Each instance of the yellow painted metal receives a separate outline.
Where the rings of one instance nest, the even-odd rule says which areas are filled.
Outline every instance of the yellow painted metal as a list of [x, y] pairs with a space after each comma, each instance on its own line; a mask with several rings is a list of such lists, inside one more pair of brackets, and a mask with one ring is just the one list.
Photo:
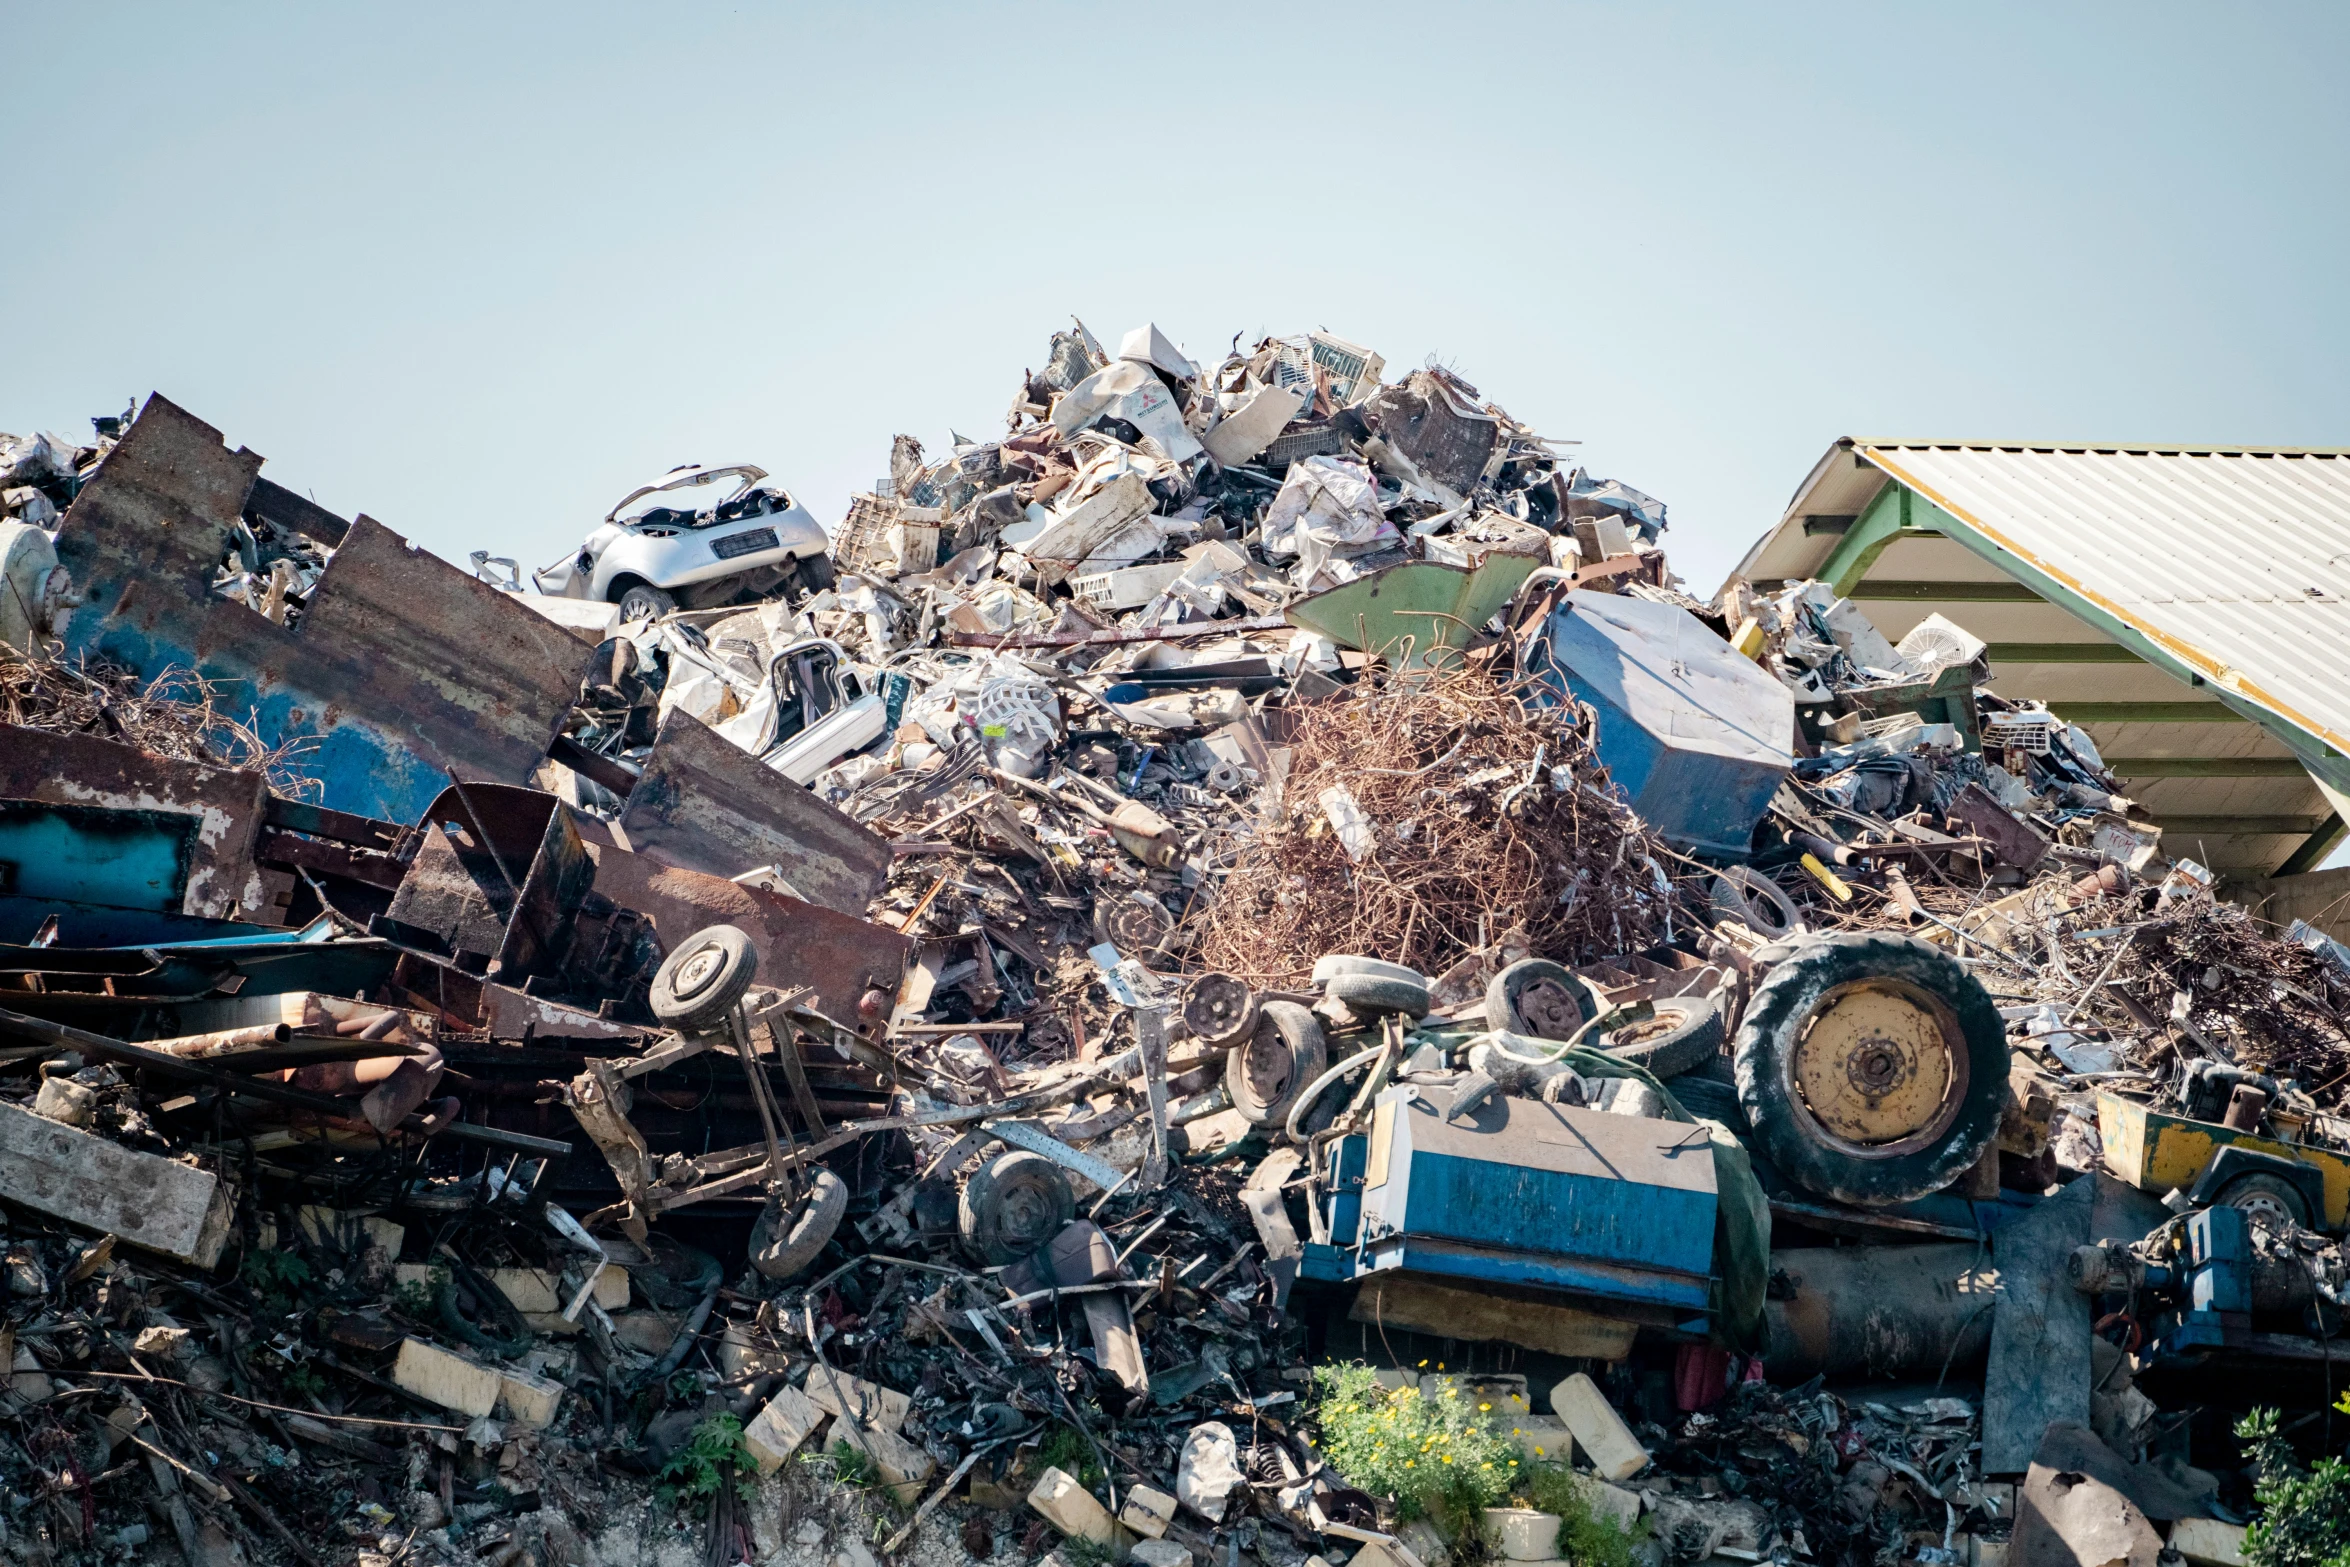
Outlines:
[[1796, 1085], [1812, 1115], [1833, 1135], [1856, 1144], [1881, 1144], [1897, 1141], [1926, 1129], [1941, 1110], [1951, 1086], [1953, 1063], [1940, 1019], [1928, 1007], [1899, 992], [1865, 985], [1848, 988], [1817, 1012], [1796, 1048], [1793, 1066]]
[[2231, 1144], [2308, 1163], [2320, 1170], [2324, 1191], [2324, 1223], [2339, 1228], [2350, 1213], [2350, 1158], [2329, 1151], [2236, 1131], [2222, 1125], [2156, 1112], [2142, 1104], [2105, 1091], [2098, 1094], [2099, 1128], [2105, 1162], [2110, 1173], [2139, 1189], [2161, 1193], [2192, 1186], [2219, 1147]]

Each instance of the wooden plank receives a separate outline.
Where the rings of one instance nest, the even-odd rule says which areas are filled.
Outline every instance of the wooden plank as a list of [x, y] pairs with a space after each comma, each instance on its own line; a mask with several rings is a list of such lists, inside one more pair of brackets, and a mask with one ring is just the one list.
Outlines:
[[2042, 602], [2041, 596], [2025, 584], [2009, 581], [1937, 582], [1931, 581], [1863, 580], [1850, 590], [1846, 596], [1856, 601], [1887, 601], [1968, 603], [1981, 602]]

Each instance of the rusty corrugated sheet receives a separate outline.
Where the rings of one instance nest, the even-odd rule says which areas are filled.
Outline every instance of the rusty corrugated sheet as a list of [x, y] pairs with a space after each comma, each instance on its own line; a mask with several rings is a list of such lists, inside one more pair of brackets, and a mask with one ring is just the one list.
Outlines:
[[780, 867], [786, 880], [812, 902], [844, 914], [861, 915], [884, 882], [892, 854], [886, 842], [813, 793], [771, 769], [680, 709], [665, 718], [643, 771], [631, 792], [619, 827], [629, 848], [674, 866], [727, 877], [770, 864]]
[[448, 775], [520, 783], [535, 769], [574, 695], [589, 652], [567, 631], [364, 516], [352, 523], [298, 625], [282, 628], [245, 606], [217, 597], [210, 585], [261, 464], [255, 453], [227, 450], [216, 430], [155, 395], [62, 518], [57, 550], [85, 599], [66, 627], [71, 655], [105, 657], [150, 677], [185, 666], [225, 685], [225, 706], [250, 717], [265, 742], [312, 741], [300, 765], [323, 781], [328, 806], [385, 819], [413, 821], [448, 783]]
[[198, 819], [179, 912], [194, 917], [280, 924], [283, 918], [268, 880], [255, 863], [255, 848], [264, 824], [268, 795], [265, 779], [257, 773], [159, 757], [130, 746], [90, 736], [64, 734], [0, 725], [0, 799], [190, 816]]

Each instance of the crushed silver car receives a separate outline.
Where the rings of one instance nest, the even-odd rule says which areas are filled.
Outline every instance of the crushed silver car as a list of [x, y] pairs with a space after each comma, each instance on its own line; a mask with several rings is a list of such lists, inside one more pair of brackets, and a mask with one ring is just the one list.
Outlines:
[[756, 465], [680, 466], [629, 493], [571, 557], [532, 573], [539, 591], [550, 595], [619, 604], [623, 621], [655, 618], [677, 608], [709, 608], [756, 601], [788, 589], [811, 593], [830, 585], [833, 576], [828, 537], [822, 525]]

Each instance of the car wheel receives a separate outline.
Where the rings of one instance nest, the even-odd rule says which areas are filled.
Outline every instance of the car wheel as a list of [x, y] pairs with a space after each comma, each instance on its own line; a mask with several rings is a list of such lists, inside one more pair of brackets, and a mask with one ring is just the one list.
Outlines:
[[656, 620], [677, 609], [677, 600], [673, 595], [648, 584], [636, 583], [625, 590], [618, 601], [622, 623]]
[[1225, 1085], [1233, 1105], [1251, 1125], [1278, 1128], [1284, 1126], [1299, 1093], [1327, 1068], [1327, 1045], [1320, 1023], [1309, 1010], [1293, 1002], [1267, 1001], [1259, 1005], [1257, 1022], [1247, 1041], [1231, 1050], [1226, 1057]]
[[1724, 1032], [1720, 1005], [1716, 998], [1690, 996], [1654, 1000], [1652, 1018], [1608, 1030], [1599, 1047], [1614, 1057], [1642, 1067], [1661, 1080], [1694, 1070], [1719, 1054]]
[[804, 594], [813, 595], [831, 588], [836, 580], [835, 564], [830, 554], [817, 554], [799, 559], [797, 563], [798, 580]]
[[1764, 1152], [1789, 1180], [1832, 1199], [1856, 1205], [1897, 1204], [1940, 1190], [1975, 1164], [1997, 1136], [2007, 1091], [2009, 1049], [1999, 1011], [1982, 985], [1941, 949], [1913, 938], [1873, 932], [1818, 937], [1797, 947], [1757, 986], [1735, 1043], [1735, 1075], [1739, 1097]]
[[1429, 987], [1417, 979], [1406, 980], [1366, 974], [1340, 974], [1329, 978], [1324, 987], [1324, 996], [1343, 1004], [1360, 1017], [1367, 1020], [1391, 1013], [1417, 1019], [1427, 1014], [1431, 1004]]
[[791, 1279], [812, 1264], [835, 1234], [846, 1212], [849, 1196], [847, 1184], [829, 1168], [818, 1167], [813, 1174], [810, 1190], [786, 1224], [781, 1198], [771, 1198], [755, 1225], [750, 1242], [750, 1259], [755, 1270], [766, 1278], [779, 1281]]
[[1001, 1154], [980, 1167], [966, 1182], [957, 1205], [961, 1237], [991, 1266], [1008, 1264], [1036, 1252], [1075, 1217], [1075, 1196], [1060, 1168], [1041, 1155], [1020, 1149]]
[[2243, 1211], [2250, 1223], [2280, 1235], [2290, 1228], [2309, 1228], [2311, 1219], [2305, 1195], [2279, 1176], [2251, 1172], [2232, 1181], [2219, 1196], [2219, 1204]]
[[707, 1033], [718, 1027], [752, 986], [757, 973], [757, 953], [746, 934], [731, 925], [717, 925], [696, 932], [663, 960], [650, 986], [649, 1005], [657, 1019], [680, 1032]]
[[1502, 1030], [1528, 1037], [1567, 1041], [1593, 1016], [1593, 1005], [1586, 986], [1564, 966], [1546, 959], [1528, 958], [1504, 967], [1489, 983], [1486, 996], [1486, 1024], [1489, 1029]]

